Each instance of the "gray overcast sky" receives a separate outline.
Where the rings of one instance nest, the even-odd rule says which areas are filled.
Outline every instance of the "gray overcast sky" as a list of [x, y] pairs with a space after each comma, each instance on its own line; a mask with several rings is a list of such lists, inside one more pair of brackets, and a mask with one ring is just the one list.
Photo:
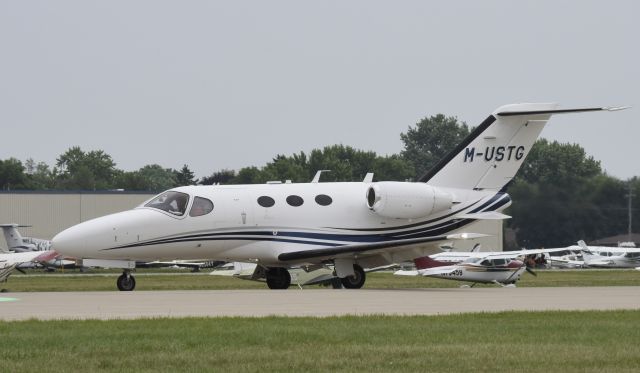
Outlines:
[[11, 157], [55, 163], [56, 157], [75, 144], [86, 150], [103, 149], [113, 157], [120, 169], [133, 170], [152, 162], [177, 169], [186, 163], [201, 177], [220, 169], [263, 165], [277, 154], [289, 154], [337, 143], [385, 154], [400, 153], [402, 146], [399, 134], [425, 116], [444, 112], [475, 126], [499, 105], [518, 102], [559, 102], [563, 107], [623, 105], [637, 106], [622, 112], [555, 116], [541, 135], [547, 138], [580, 143], [612, 175], [623, 178], [640, 175], [640, 158], [637, 153], [640, 130], [640, 23], [639, 1], [324, 1], [311, 2], [297, 1], [15, 1], [0, 1], [0, 129], [0, 159]]

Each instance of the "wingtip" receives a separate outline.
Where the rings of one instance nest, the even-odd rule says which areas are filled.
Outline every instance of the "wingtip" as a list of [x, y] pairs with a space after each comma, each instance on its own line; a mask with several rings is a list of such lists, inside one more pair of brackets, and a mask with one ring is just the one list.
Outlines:
[[619, 106], [617, 107], [604, 107], [603, 110], [610, 111], [610, 112], [614, 111], [618, 111], [625, 110], [633, 107], [631, 106]]

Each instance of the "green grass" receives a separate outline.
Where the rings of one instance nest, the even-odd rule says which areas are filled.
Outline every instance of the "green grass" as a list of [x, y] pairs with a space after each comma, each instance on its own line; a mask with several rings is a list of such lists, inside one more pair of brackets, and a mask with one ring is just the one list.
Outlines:
[[254, 372], [277, 371], [385, 371], [402, 372], [406, 371], [515, 372], [637, 372], [640, 367], [640, 313], [636, 311], [591, 312], [515, 312], [442, 316], [395, 317], [387, 316], [314, 318], [205, 318], [96, 321], [38, 321], [0, 322], [0, 371], [133, 371], [237, 371]]
[[[207, 275], [206, 273], [193, 275], [189, 273], [177, 273], [166, 270], [155, 270], [153, 276], [148, 269], [136, 273], [137, 290], [213, 290], [236, 289], [266, 289], [266, 284], [262, 282], [247, 281], [234, 278]], [[589, 286], [640, 286], [640, 271], [632, 270], [573, 270], [571, 271], [538, 271], [537, 278], [526, 273], [517, 286], [524, 287]], [[115, 290], [115, 281], [118, 273], [101, 273], [95, 274], [88, 273], [73, 277], [61, 276], [25, 276], [18, 273], [12, 275], [7, 283], [0, 284], [0, 288], [5, 288], [12, 292], [41, 291], [110, 291]], [[394, 276], [390, 273], [378, 273], [368, 273], [365, 288], [381, 289], [398, 288], [431, 288], [458, 287], [463, 283], [455, 281], [421, 277]], [[493, 287], [496, 285], [476, 285], [480, 287]], [[308, 286], [310, 290], [320, 286]], [[42, 272], [29, 271], [30, 274]]]

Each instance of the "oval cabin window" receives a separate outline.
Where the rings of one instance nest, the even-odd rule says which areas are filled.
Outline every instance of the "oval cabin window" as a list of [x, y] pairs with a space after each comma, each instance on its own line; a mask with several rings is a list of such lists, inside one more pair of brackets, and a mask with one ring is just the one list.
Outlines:
[[330, 196], [322, 194], [318, 195], [315, 198], [316, 203], [317, 203], [322, 206], [327, 206], [331, 204], [332, 203], [332, 199]]
[[301, 206], [304, 202], [304, 200], [299, 196], [295, 195], [291, 195], [286, 198], [286, 202], [290, 205], [296, 207]]
[[266, 208], [271, 207], [275, 204], [275, 200], [273, 198], [266, 196], [262, 196], [258, 198], [257, 201], [259, 205]]

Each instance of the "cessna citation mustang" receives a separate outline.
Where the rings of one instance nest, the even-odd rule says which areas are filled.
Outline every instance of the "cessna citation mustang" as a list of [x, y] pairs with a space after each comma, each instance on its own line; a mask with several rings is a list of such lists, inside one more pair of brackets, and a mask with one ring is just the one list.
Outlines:
[[505, 191], [552, 114], [622, 109], [611, 108], [557, 109], [557, 104], [508, 104], [499, 108], [472, 131], [470, 135], [416, 182], [373, 182], [370, 174], [363, 182], [308, 183], [214, 186], [184, 186], [166, 191], [134, 209], [84, 222], [59, 233], [53, 240], [53, 249], [65, 256], [83, 259], [84, 264], [124, 269], [117, 281], [119, 290], [134, 290], [135, 280], [131, 273], [136, 261], [200, 259], [251, 262], [258, 264], [254, 278], [264, 277], [270, 289], [287, 289], [292, 281], [287, 268], [300, 267], [311, 271], [331, 263], [345, 288], [361, 288], [365, 282], [365, 269], [422, 257], [440, 251], [439, 246], [456, 240], [477, 238], [484, 235], [472, 233], [477, 220], [507, 218], [501, 211], [510, 205], [511, 199]]

